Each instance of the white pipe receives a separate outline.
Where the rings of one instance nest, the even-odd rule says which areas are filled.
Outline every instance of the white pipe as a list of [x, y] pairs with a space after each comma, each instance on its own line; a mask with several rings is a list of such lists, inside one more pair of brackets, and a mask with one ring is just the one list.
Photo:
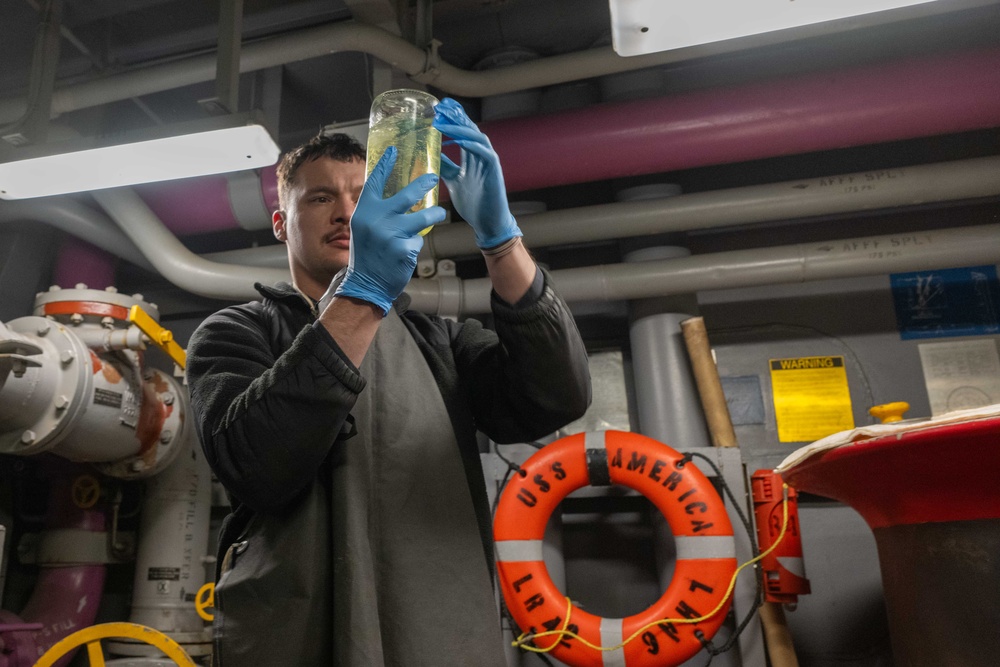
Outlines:
[[288, 265], [287, 247], [283, 244], [273, 245], [209, 253], [201, 256], [211, 261], [228, 264], [279, 269], [286, 269]]
[[[963, 160], [828, 176], [676, 196], [662, 199], [596, 205], [521, 216], [518, 221], [528, 247], [538, 248], [569, 243], [583, 243], [679, 231], [700, 230], [735, 225], [869, 211], [935, 203], [1000, 196], [1000, 157], [991, 156]], [[469, 256], [479, 253], [470, 228], [464, 224], [438, 226], [425, 238], [431, 254], [438, 258]], [[287, 266], [287, 252], [284, 244], [214, 253], [203, 256], [212, 261], [282, 269]]]
[[[1000, 195], [1000, 156], [861, 172], [683, 195], [652, 200], [607, 204], [553, 211], [524, 217], [519, 221], [527, 247], [536, 248], [567, 243], [580, 243], [679, 231], [688, 231], [726, 226], [873, 210]], [[478, 254], [471, 230], [465, 224], [438, 226], [426, 237], [435, 258]]]
[[30, 221], [45, 223], [77, 237], [116, 256], [149, 270], [153, 268], [134, 244], [120, 232], [113, 222], [100, 212], [96, 211], [68, 198], [55, 197], [29, 200], [6, 201], [0, 202], [0, 224]]
[[135, 192], [127, 188], [93, 191], [92, 196], [165, 278], [177, 286], [189, 292], [208, 297], [231, 300], [258, 299], [259, 295], [253, 287], [254, 282], [272, 283], [291, 280], [288, 270], [245, 267], [213, 262], [192, 253], [169, 231]]
[[[130, 621], [170, 634], [179, 642], [206, 642], [206, 637], [197, 637], [206, 629], [188, 595], [194, 595], [206, 581], [204, 560], [208, 553], [209, 525], [211, 501], [211, 472], [198, 443], [196, 431], [187, 420], [184, 427], [185, 433], [172, 445], [182, 449], [180, 455], [163, 472], [147, 480], [137, 549]], [[193, 633], [195, 637], [181, 637], [176, 633]]]
[[[552, 280], [566, 301], [616, 301], [730, 288], [804, 282], [828, 279], [1000, 263], [1000, 225], [966, 227], [827, 241], [700, 255], [684, 258], [629, 264], [604, 265], [552, 272]], [[463, 315], [489, 312], [491, 282], [487, 277], [454, 283], [428, 279], [411, 281], [407, 289], [412, 299], [411, 307], [422, 312], [435, 312], [439, 303], [459, 298]], [[442, 294], [442, 287], [447, 291], [459, 290], [457, 294]]]

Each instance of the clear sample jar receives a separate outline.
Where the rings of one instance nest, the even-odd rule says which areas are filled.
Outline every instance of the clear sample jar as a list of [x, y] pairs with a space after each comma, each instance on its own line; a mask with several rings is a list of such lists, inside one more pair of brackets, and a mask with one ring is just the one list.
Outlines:
[[[370, 113], [367, 152], [367, 175], [371, 172], [387, 148], [394, 145], [397, 149], [397, 160], [385, 186], [383, 196], [388, 197], [396, 193], [421, 175], [428, 173], [440, 174], [441, 133], [432, 126], [434, 115], [433, 107], [439, 102], [435, 97], [423, 91], [404, 89], [385, 91], [374, 99]], [[438, 187], [436, 186], [410, 210], [419, 210], [438, 204]]]

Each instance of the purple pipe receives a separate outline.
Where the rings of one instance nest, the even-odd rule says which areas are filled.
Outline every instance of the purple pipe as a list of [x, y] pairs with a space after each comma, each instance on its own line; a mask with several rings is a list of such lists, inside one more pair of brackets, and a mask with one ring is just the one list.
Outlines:
[[[41, 625], [29, 642], [23, 637], [13, 643], [13, 652], [0, 652], [0, 667], [31, 667], [43, 653], [56, 643], [70, 634], [93, 624], [99, 608], [107, 569], [103, 564], [83, 563], [75, 565], [42, 564], [31, 598], [18, 617], [6, 612], [0, 620], [4, 625], [29, 624]], [[77, 507], [71, 495], [74, 480], [82, 474], [92, 475], [89, 468], [53, 459], [49, 472], [49, 503], [45, 523], [45, 530], [71, 529], [102, 533], [106, 531], [106, 517], [100, 509], [85, 509]], [[65, 667], [71, 660], [76, 651], [70, 651], [55, 667]], [[61, 558], [69, 562], [77, 561], [72, 553], [62, 553]], [[11, 631], [8, 636], [17, 638], [19, 631]]]
[[[94, 624], [99, 606], [106, 575], [106, 567], [102, 565], [79, 565], [62, 567], [41, 567], [32, 597], [20, 615], [24, 620], [43, 624], [42, 628], [34, 633], [39, 656], [60, 640], [72, 633]], [[67, 657], [57, 663], [57, 667], [68, 664], [74, 652], [70, 652]]]
[[11, 612], [0, 610], [0, 641], [2, 645], [0, 652], [0, 667], [31, 667], [39, 653], [34, 640], [34, 633], [42, 628], [41, 624], [24, 624], [19, 617]]
[[600, 105], [557, 115], [512, 119], [483, 125], [502, 161], [508, 190], [515, 191], [788, 155], [1000, 126], [1000, 49], [991, 49], [902, 61], [884, 65], [819, 73], [732, 88], [612, 105]]
[[[823, 72], [736, 87], [616, 104], [606, 104], [557, 114], [512, 119], [481, 124], [502, 160], [508, 191], [518, 191], [869, 144], [1000, 126], [1000, 48], [903, 60], [889, 64]], [[171, 230], [180, 235], [237, 228], [223, 176], [179, 181], [141, 188], [141, 194]], [[261, 176], [264, 199], [272, 210], [277, 207], [275, 168], [267, 167]]]
[[275, 168], [268, 167], [262, 170], [261, 175], [261, 182], [264, 199], [266, 205], [270, 211], [278, 210], [279, 206], [278, 199], [278, 180]]
[[102, 289], [114, 285], [115, 271], [117, 260], [113, 255], [90, 244], [74, 238], [64, 240], [58, 250], [52, 283], [64, 287], [72, 287], [80, 282], [92, 289]]
[[[176, 234], [180, 236], [234, 229], [240, 227], [230, 204], [226, 175], [214, 175], [205, 177], [182, 179], [136, 187], [137, 191], [154, 213]], [[269, 166], [265, 171], [275, 169]]]

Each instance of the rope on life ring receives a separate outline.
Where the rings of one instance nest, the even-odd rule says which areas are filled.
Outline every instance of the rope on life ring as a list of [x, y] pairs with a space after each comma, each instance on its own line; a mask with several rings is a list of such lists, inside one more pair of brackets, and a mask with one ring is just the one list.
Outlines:
[[[506, 605], [520, 628], [533, 635], [535, 645], [565, 663], [577, 667], [674, 667], [696, 654], [703, 646], [701, 638], [712, 638], [725, 619], [731, 602], [725, 597], [737, 567], [733, 529], [723, 502], [709, 480], [681, 454], [656, 440], [631, 432], [607, 431], [573, 435], [555, 441], [534, 454], [521, 467], [525, 474], [515, 475], [502, 491], [494, 523], [498, 573]], [[674, 536], [677, 554], [673, 578], [662, 596], [644, 611], [622, 619], [602, 618], [577, 608], [557, 588], [543, 563], [542, 540], [551, 514], [565, 497], [583, 486], [608, 486], [616, 483], [643, 493], [665, 517]], [[696, 623], [680, 623], [715, 611], [712, 616]]]

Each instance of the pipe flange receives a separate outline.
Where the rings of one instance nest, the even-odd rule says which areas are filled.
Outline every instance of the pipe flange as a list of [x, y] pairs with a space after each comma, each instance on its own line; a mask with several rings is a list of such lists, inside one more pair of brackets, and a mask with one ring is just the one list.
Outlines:
[[40, 365], [27, 367], [20, 377], [10, 373], [0, 388], [3, 397], [0, 401], [0, 453], [20, 455], [35, 455], [52, 449], [63, 439], [85, 410], [85, 397], [90, 395], [93, 382], [93, 361], [91, 351], [62, 324], [41, 317], [27, 316], [7, 323], [7, 329], [30, 340], [43, 351], [35, 356]]
[[75, 314], [85, 318], [80, 322], [91, 320], [99, 321], [104, 317], [110, 317], [115, 320], [127, 322], [131, 306], [138, 305], [155, 321], [159, 322], [159, 313], [156, 306], [144, 300], [142, 294], [127, 295], [118, 293], [113, 287], [103, 290], [90, 289], [79, 283], [76, 287], [64, 289], [54, 285], [47, 291], [36, 295], [33, 314], [37, 316], [48, 316], [61, 321], [70, 318]]
[[143, 479], [161, 472], [176, 459], [186, 438], [193, 436], [189, 432], [193, 427], [187, 418], [188, 408], [187, 392], [172, 376], [158, 369], [148, 368], [144, 371], [142, 395], [144, 404], [139, 415], [139, 428], [136, 433], [140, 440], [138, 450], [135, 454], [116, 461], [106, 462], [94, 462], [94, 466], [105, 475], [120, 479]]

